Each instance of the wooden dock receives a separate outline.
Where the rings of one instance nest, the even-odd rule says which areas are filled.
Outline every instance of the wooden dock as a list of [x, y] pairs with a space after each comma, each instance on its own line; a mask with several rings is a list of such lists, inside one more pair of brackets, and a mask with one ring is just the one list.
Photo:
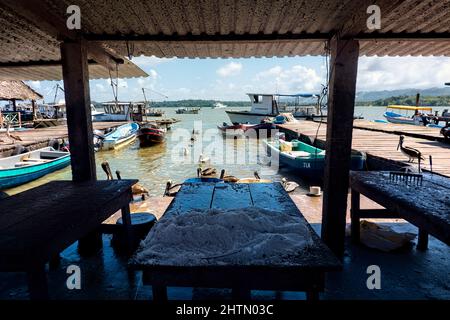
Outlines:
[[[48, 141], [55, 139], [64, 139], [68, 138], [68, 134], [67, 125], [60, 125], [51, 127], [32, 129], [21, 131], [12, 131], [11, 134], [22, 139], [20, 140], [14, 140], [8, 137], [5, 132], [0, 132], [0, 156], [8, 156], [8, 153], [12, 152], [18, 144], [30, 149], [34, 149], [48, 146]], [[124, 124], [124, 122], [93, 122], [93, 128], [99, 130], [103, 130], [107, 128], [113, 128]]]
[[[450, 145], [435, 140], [434, 134], [427, 134], [430, 128], [418, 127], [418, 129], [408, 125], [396, 125], [371, 123], [367, 125], [368, 121], [355, 120], [353, 132], [352, 149], [366, 153], [370, 157], [393, 163], [408, 165], [408, 158], [401, 153], [397, 148], [399, 141], [399, 135], [405, 135], [405, 145], [415, 148], [422, 152], [425, 159], [420, 167], [425, 170], [429, 170], [429, 156], [432, 155], [433, 165], [433, 172], [450, 177]], [[278, 125], [281, 130], [287, 132], [291, 137], [306, 136], [313, 140], [317, 136], [317, 144], [320, 148], [325, 144], [327, 127], [326, 123], [315, 122], [311, 121], [299, 121], [301, 122]], [[418, 130], [422, 132], [422, 138], [412, 137], [410, 133], [414, 134], [414, 130]], [[417, 167], [417, 161], [412, 165]], [[383, 126], [383, 130], [378, 128]]]

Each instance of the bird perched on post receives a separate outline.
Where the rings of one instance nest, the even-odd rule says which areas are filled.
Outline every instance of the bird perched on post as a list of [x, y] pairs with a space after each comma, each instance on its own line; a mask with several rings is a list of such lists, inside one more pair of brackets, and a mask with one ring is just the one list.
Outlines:
[[411, 147], [405, 146], [403, 144], [405, 138], [402, 134], [399, 139], [399, 143], [397, 149], [398, 150], [400, 149], [402, 153], [408, 157], [409, 158], [408, 162], [414, 162], [415, 159], [418, 159], [419, 162], [424, 159], [421, 152], [420, 151], [416, 149]]

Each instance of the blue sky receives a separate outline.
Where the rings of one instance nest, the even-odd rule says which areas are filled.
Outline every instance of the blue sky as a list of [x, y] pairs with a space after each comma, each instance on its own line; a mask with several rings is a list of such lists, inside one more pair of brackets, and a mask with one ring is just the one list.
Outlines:
[[[160, 95], [147, 91], [147, 99], [152, 100], [206, 99], [221, 100], [247, 100], [245, 92], [270, 93], [277, 92], [282, 93], [319, 92], [321, 85], [325, 83], [326, 74], [325, 57], [265, 58], [230, 59], [165, 59], [141, 56], [133, 58], [134, 62], [150, 75], [146, 78], [124, 79], [119, 80], [119, 100], [125, 101], [136, 100], [143, 100], [142, 88], [149, 88], [169, 97], [166, 99]], [[405, 88], [419, 88], [442, 87], [444, 82], [450, 81], [450, 58], [436, 57], [372, 58], [362, 57], [359, 61], [357, 91], [391, 90]], [[112, 100], [113, 96], [109, 78], [90, 81], [91, 93], [91, 100], [98, 101]], [[30, 81], [30, 85], [44, 95], [46, 102], [52, 102], [54, 97], [54, 88], [57, 82], [42, 81], [38, 82]], [[59, 93], [57, 100], [63, 99], [63, 94]]]

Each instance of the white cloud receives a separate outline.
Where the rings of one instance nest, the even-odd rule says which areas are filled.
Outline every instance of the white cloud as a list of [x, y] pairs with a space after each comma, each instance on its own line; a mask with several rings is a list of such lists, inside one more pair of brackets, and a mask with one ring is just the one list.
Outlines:
[[233, 76], [237, 75], [241, 72], [242, 68], [242, 64], [240, 63], [235, 62], [231, 62], [226, 65], [220, 68], [216, 71], [219, 76], [224, 77]]
[[154, 67], [163, 63], [171, 62], [176, 60], [176, 58], [159, 58], [155, 56], [144, 56], [142, 55], [138, 57], [133, 57], [132, 62], [136, 64], [140, 67], [143, 68], [150, 67]]
[[276, 91], [283, 93], [316, 92], [321, 89], [321, 84], [325, 83], [325, 78], [317, 73], [315, 69], [305, 67], [301, 65], [295, 65], [286, 69], [280, 66], [276, 66], [260, 72], [256, 74], [252, 88], [246, 87], [247, 91], [254, 91], [272, 93]]
[[359, 59], [357, 86], [357, 91], [389, 90], [409, 88], [415, 88], [420, 89], [434, 87], [442, 87], [444, 83], [450, 81], [450, 58], [442, 57], [363, 57]]

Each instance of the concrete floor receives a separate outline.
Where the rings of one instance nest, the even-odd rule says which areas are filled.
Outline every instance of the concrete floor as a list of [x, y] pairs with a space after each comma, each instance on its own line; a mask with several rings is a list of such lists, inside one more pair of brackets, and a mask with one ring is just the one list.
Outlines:
[[[380, 299], [384, 300], [407, 299], [450, 299], [450, 250], [448, 246], [430, 237], [430, 249], [425, 252], [417, 251], [414, 246], [395, 253], [385, 253], [347, 242], [343, 271], [327, 275], [326, 291], [321, 294], [321, 299]], [[92, 257], [80, 257], [77, 251], [77, 244], [72, 245], [62, 253], [61, 265], [55, 270], [49, 270], [48, 276], [51, 299], [125, 299], [148, 300], [152, 298], [151, 287], [142, 285], [141, 273], [127, 270], [126, 258], [116, 253], [110, 244], [111, 235], [103, 235], [103, 249]], [[0, 299], [28, 299], [25, 274], [19, 273], [0, 273]], [[180, 288], [168, 288], [169, 299], [205, 300], [210, 299], [230, 299], [231, 294], [229, 290]], [[304, 293], [290, 292], [252, 291], [252, 298], [258, 300], [270, 300], [275, 299], [296, 300], [305, 298]], [[71, 263], [81, 267], [82, 279], [82, 290], [68, 290], [66, 286], [66, 269]], [[366, 286], [367, 275], [366, 273], [367, 265], [378, 265], [381, 269], [381, 290], [369, 290]], [[396, 230], [415, 231], [414, 226], [404, 223], [394, 225]], [[319, 232], [320, 224], [313, 224], [314, 229]]]
[[[368, 248], [362, 245], [354, 245], [347, 239], [343, 271], [327, 274], [326, 291], [320, 295], [320, 299], [379, 299], [383, 300], [410, 299], [450, 299], [450, 247], [430, 236], [429, 250], [423, 252], [416, 250], [414, 245], [396, 252], [387, 253]], [[151, 287], [142, 285], [140, 272], [127, 270], [127, 258], [116, 252], [110, 244], [111, 235], [103, 235], [103, 249], [91, 257], [79, 256], [76, 242], [63, 252], [60, 266], [54, 270], [49, 270], [48, 277], [51, 299], [117, 299], [148, 300], [152, 299]], [[0, 273], [0, 300], [28, 299], [26, 276], [22, 273]], [[169, 299], [197, 300], [218, 299], [231, 299], [231, 291], [226, 289], [221, 290], [197, 288], [168, 288]], [[321, 198], [309, 198], [303, 194], [293, 194], [292, 198], [315, 230], [320, 236]], [[170, 198], [152, 199], [148, 201], [133, 203], [131, 207], [133, 212], [152, 211], [159, 218], [170, 203]], [[256, 300], [271, 300], [275, 299], [294, 300], [305, 299], [305, 294], [297, 292], [252, 291], [252, 298]], [[82, 290], [68, 290], [66, 284], [67, 277], [66, 268], [72, 264], [80, 266], [82, 275]], [[366, 272], [368, 265], [378, 265], [381, 270], [381, 290], [367, 290], [366, 281], [369, 276]], [[417, 233], [417, 229], [412, 225], [402, 220], [377, 220], [377, 222], [388, 225], [397, 231]], [[377, 207], [366, 199], [362, 201], [362, 207]]]

